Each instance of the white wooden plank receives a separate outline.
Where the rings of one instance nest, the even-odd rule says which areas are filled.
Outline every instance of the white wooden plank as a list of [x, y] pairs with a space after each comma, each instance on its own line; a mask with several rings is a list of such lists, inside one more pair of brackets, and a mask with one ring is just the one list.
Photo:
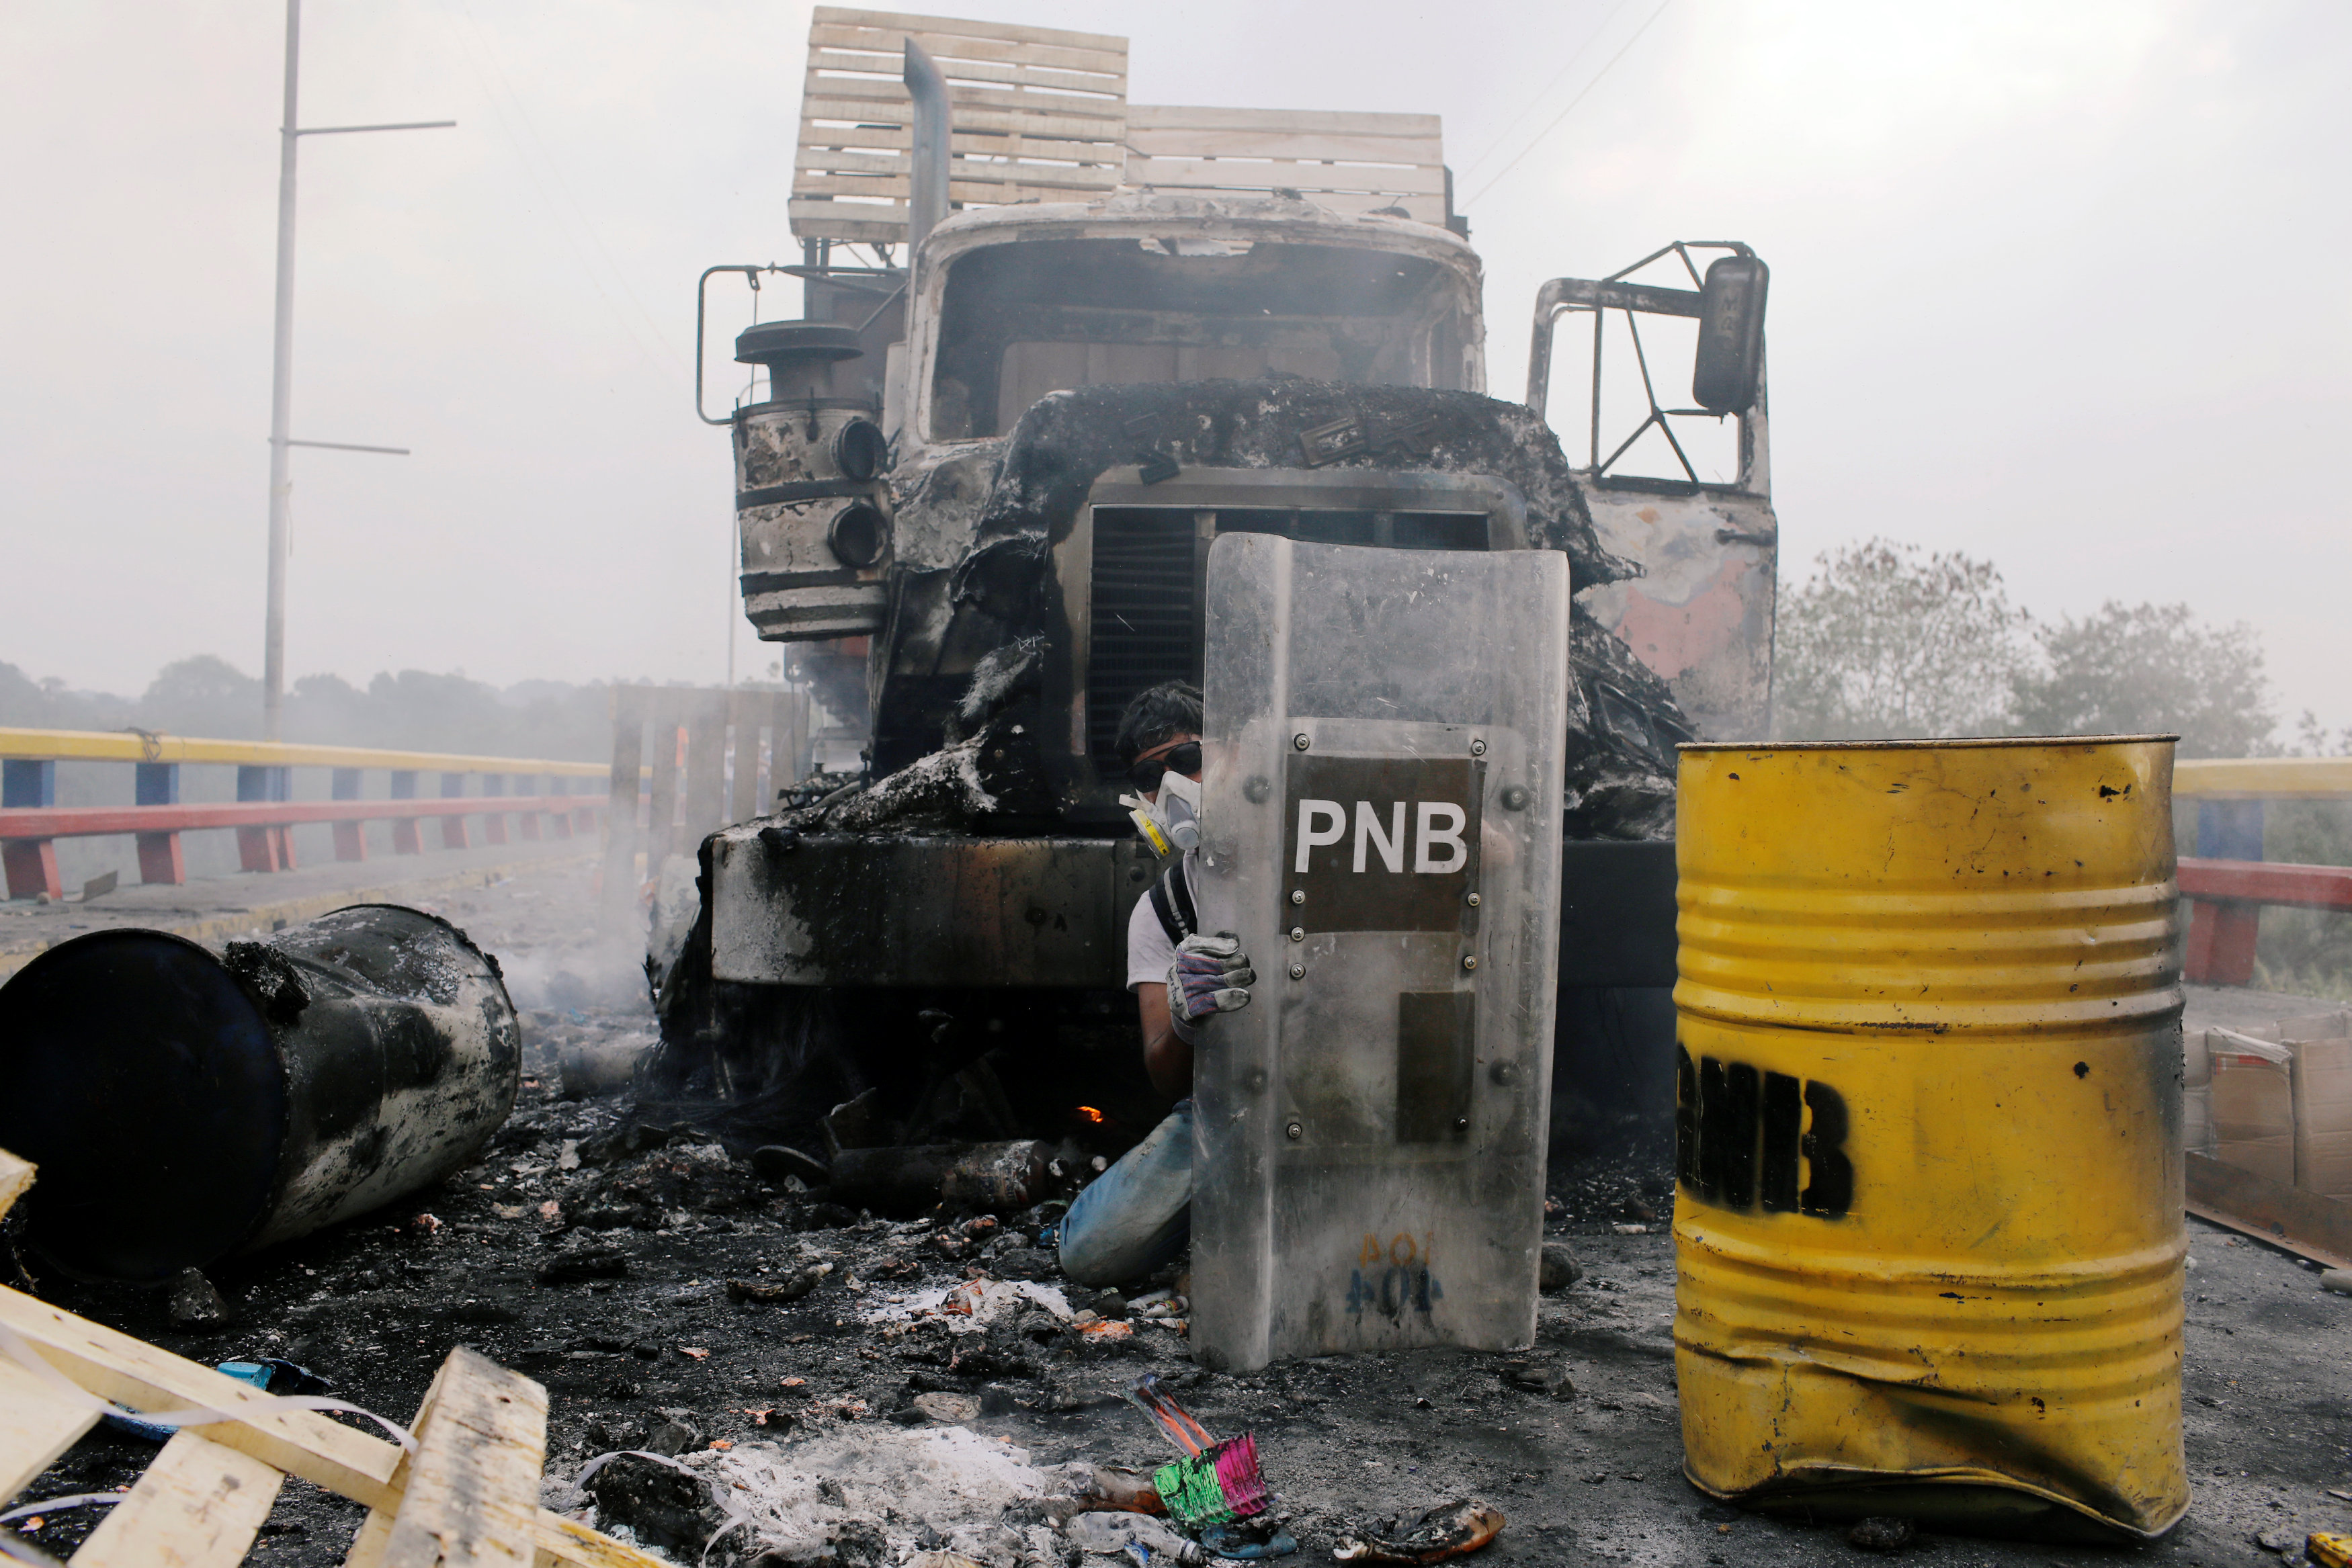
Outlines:
[[[969, 177], [960, 170], [950, 177], [950, 201], [986, 204], [1019, 199], [1013, 192], [1054, 192], [1062, 199], [1082, 200], [1116, 189], [1119, 182], [1115, 172], [1070, 171], [1066, 177], [1050, 177], [1055, 171], [1010, 167], [996, 172], [996, 177], [977, 171]], [[843, 196], [891, 199], [903, 193], [903, 184], [885, 177], [867, 175], [831, 175], [810, 173], [795, 180], [792, 193], [794, 197]]]
[[890, 206], [871, 206], [815, 201], [788, 202], [787, 212], [793, 234], [804, 238], [824, 238], [865, 244], [900, 244], [908, 235], [908, 207], [903, 202]]
[[667, 1568], [662, 1561], [555, 1513], [541, 1509], [536, 1521], [534, 1568]]
[[1138, 126], [1130, 118], [1126, 142], [1130, 152], [1151, 156], [1227, 158], [1287, 157], [1304, 161], [1332, 161], [1432, 167], [1444, 164], [1442, 144], [1434, 138], [1259, 132], [1223, 130], [1158, 129]]
[[278, 1470], [249, 1457], [184, 1430], [172, 1437], [121, 1502], [113, 1506], [70, 1561], [75, 1568], [233, 1568], [244, 1560], [285, 1479]]
[[1287, 161], [1187, 160], [1163, 159], [1130, 159], [1127, 171], [1128, 183], [1159, 188], [1255, 189], [1283, 187], [1301, 190], [1444, 196], [1446, 180], [1443, 169], [1413, 169]]
[[[1043, 185], [1068, 185], [1087, 191], [1106, 191], [1119, 183], [1119, 169], [1103, 164], [1064, 164], [1060, 162], [1003, 162], [977, 158], [958, 158], [948, 165], [948, 178], [994, 186], [1033, 179]], [[906, 164], [886, 152], [801, 152], [800, 170], [815, 176], [855, 176], [858, 179], [897, 179], [906, 173]]]
[[372, 1510], [363, 1520], [343, 1561], [342, 1568], [382, 1568], [394, 1519], [393, 1513], [381, 1510]]
[[537, 1557], [539, 1486], [543, 1458], [547, 1397], [542, 1386], [461, 1346], [445, 1363], [431, 1411], [424, 1421], [382, 1557], [383, 1568], [530, 1568]]
[[820, 5], [813, 10], [813, 24], [875, 28], [888, 31], [929, 33], [1006, 42], [1082, 48], [1125, 54], [1129, 41], [1121, 36], [1092, 34], [1019, 25], [917, 15], [875, 12], [862, 9]]
[[0, 1148], [0, 1216], [5, 1216], [15, 1201], [31, 1185], [36, 1174], [35, 1166]]
[[[1007, 112], [1033, 112], [1102, 122], [1113, 136], [1123, 135], [1126, 120], [1124, 101], [1114, 98], [950, 85], [950, 99], [960, 120], [964, 108]], [[911, 103], [903, 83], [865, 78], [833, 76], [812, 79], [803, 107], [810, 101], [857, 105], [861, 111], [882, 106], [905, 110]]]
[[[1021, 132], [966, 131], [961, 128], [950, 139], [951, 153], [960, 158], [1033, 157], [1053, 162], [1076, 162], [1118, 169], [1124, 165], [1127, 154], [1119, 145], [1092, 135], [1077, 140], [1036, 136]], [[852, 156], [866, 154], [904, 154], [911, 139], [909, 131], [899, 127], [823, 127], [812, 132], [819, 139], [803, 142], [796, 167], [824, 167], [824, 160], [838, 152]]]
[[[389, 1483], [390, 1498], [384, 1504], [371, 1509], [357, 1532], [341, 1568], [382, 1568], [398, 1500], [404, 1494], [414, 1457], [405, 1450]], [[450, 1365], [446, 1358], [435, 1375], [408, 1426], [413, 1434], [422, 1431], [436, 1407]]]
[[1416, 136], [1442, 141], [1442, 117], [1398, 113], [1271, 110], [1129, 104], [1129, 123], [1149, 129], [1238, 131], [1253, 132], [1340, 135]]
[[99, 1413], [64, 1398], [35, 1373], [0, 1356], [0, 1510], [26, 1487], [99, 1420]]
[[0, 1287], [0, 1320], [76, 1384], [95, 1394], [135, 1409], [158, 1410], [201, 1406], [223, 1411], [233, 1419], [193, 1428], [198, 1435], [373, 1507], [390, 1497], [386, 1483], [403, 1453], [398, 1446], [337, 1424], [312, 1411], [266, 1408], [269, 1397], [249, 1385], [11, 1290]]
[[[1015, 112], [959, 106], [954, 116], [957, 134], [1019, 135], [1033, 140], [1057, 140], [1097, 145], [1123, 156], [1124, 133], [1112, 122], [1097, 118], [1067, 116], [1042, 110]], [[908, 105], [817, 99], [804, 108], [803, 141], [807, 145], [866, 144], [856, 140], [877, 132], [859, 128], [876, 125], [903, 136], [908, 128]], [[838, 121], [837, 127], [812, 121]]]
[[933, 32], [844, 26], [817, 22], [811, 28], [810, 46], [855, 53], [894, 55], [903, 59], [903, 41], [910, 36], [936, 57], [947, 53], [960, 62], [1024, 64], [1123, 78], [1128, 71], [1128, 50], [1093, 49], [996, 40]]
[[[950, 83], [1048, 89], [1120, 99], [1124, 97], [1124, 75], [1074, 71], [1027, 64], [1005, 64], [943, 58], [934, 60]], [[863, 79], [887, 79], [903, 83], [903, 51], [881, 53], [812, 48], [808, 64], [812, 79], [828, 79], [839, 74]]]

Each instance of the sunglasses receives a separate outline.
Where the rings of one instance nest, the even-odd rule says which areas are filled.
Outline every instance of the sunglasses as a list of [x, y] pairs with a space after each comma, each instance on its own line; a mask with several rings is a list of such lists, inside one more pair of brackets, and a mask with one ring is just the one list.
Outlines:
[[1129, 768], [1129, 778], [1137, 788], [1147, 792], [1157, 791], [1168, 771], [1187, 775], [1197, 774], [1202, 767], [1202, 745], [1197, 740], [1180, 744], [1148, 760], [1139, 760]]

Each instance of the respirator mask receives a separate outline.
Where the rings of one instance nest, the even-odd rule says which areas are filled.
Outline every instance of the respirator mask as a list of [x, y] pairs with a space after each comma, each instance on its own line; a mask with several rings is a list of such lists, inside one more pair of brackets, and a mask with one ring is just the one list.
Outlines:
[[1142, 837], [1160, 857], [1194, 849], [1201, 842], [1200, 818], [1202, 785], [1189, 775], [1201, 768], [1201, 751], [1197, 740], [1181, 743], [1150, 761], [1139, 761], [1130, 770], [1130, 778], [1140, 789], [1155, 792], [1156, 800], [1132, 794], [1119, 797]]

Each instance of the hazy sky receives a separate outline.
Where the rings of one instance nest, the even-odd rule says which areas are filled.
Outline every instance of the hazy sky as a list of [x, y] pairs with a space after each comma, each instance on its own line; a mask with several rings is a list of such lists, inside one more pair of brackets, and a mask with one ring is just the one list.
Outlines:
[[[2263, 632], [2285, 706], [2352, 724], [2337, 672], [2352, 662], [2352, 541], [2326, 444], [2352, 411], [2352, 294], [2334, 283], [2347, 249], [2352, 9], [2332, 4], [1920, 4], [1558, 0], [1544, 5], [972, 0], [967, 15], [1128, 35], [1136, 101], [1438, 112], [1488, 275], [1490, 391], [1521, 395], [1528, 306], [1544, 277], [1608, 272], [1672, 238], [1744, 238], [1769, 261], [1773, 443], [1784, 581], [1801, 579], [1818, 550], [1875, 532], [1995, 559], [2018, 601], [2044, 614], [2091, 610], [2104, 598], [2175, 600]], [[728, 443], [690, 410], [693, 280], [711, 262], [796, 258], [785, 216], [808, 7], [778, 0], [310, 0], [305, 14], [303, 120], [311, 125], [455, 117], [457, 131], [310, 139], [303, 146], [295, 434], [415, 448], [411, 458], [298, 451], [289, 653], [290, 673], [460, 668], [478, 677], [722, 679], [730, 632], [745, 674], [769, 662], [733, 611]], [[267, 0], [20, 0], [1, 11], [0, 517], [7, 540], [0, 659], [81, 685], [135, 692], [168, 659], [211, 651], [259, 673], [265, 543], [269, 319], [283, 8]], [[1606, 77], [1490, 189], [1490, 182], [1645, 24]]]

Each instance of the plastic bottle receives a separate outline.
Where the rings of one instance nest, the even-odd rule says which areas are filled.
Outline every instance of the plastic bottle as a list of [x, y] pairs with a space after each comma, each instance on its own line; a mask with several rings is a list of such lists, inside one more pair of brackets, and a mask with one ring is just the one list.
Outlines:
[[1072, 1515], [1064, 1527], [1065, 1535], [1087, 1552], [1111, 1556], [1125, 1552], [1132, 1542], [1147, 1549], [1154, 1564], [1162, 1559], [1192, 1566], [1207, 1563], [1207, 1553], [1198, 1543], [1185, 1538], [1157, 1519], [1129, 1512], [1093, 1511]]

